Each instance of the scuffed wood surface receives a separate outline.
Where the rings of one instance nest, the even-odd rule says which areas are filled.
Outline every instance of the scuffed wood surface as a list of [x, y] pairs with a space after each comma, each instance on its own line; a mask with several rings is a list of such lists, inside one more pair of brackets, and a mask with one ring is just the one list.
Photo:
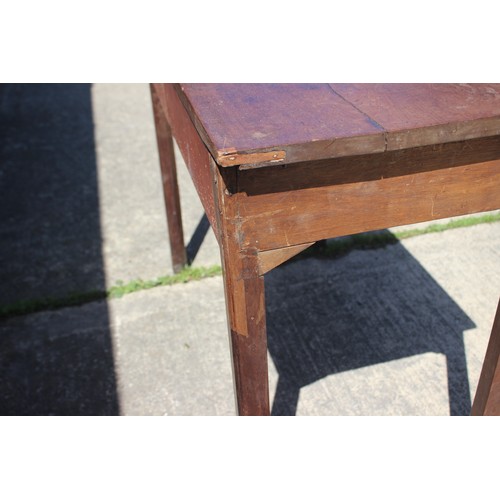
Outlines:
[[263, 251], [258, 253], [258, 260], [259, 274], [263, 275], [283, 263], [311, 246], [316, 242], [312, 242], [279, 249]]
[[161, 102], [155, 87], [151, 84], [151, 93], [158, 149], [161, 169], [164, 199], [166, 210], [173, 271], [177, 273], [187, 264], [187, 256], [184, 241], [181, 213], [180, 201], [172, 133], [163, 111]]
[[400, 149], [432, 144], [463, 140], [500, 134], [500, 84], [330, 84], [334, 91], [351, 103], [377, 123], [386, 131], [387, 150]]
[[247, 167], [274, 165], [278, 161], [283, 164], [365, 154], [458, 141], [500, 134], [500, 84], [176, 84], [175, 88], [205, 144], [220, 166], [243, 165]]
[[418, 222], [491, 210], [500, 208], [500, 160], [374, 180], [332, 185], [324, 185], [312, 188], [250, 196], [241, 200], [239, 207], [239, 226], [241, 233], [242, 248], [256, 248], [263, 250], [286, 247], [318, 240]]
[[[283, 162], [289, 163], [309, 159], [361, 154], [383, 150], [385, 146], [382, 129], [338, 95], [326, 84], [180, 84], [177, 89], [205, 143], [218, 163], [227, 166], [226, 159], [236, 153], [243, 155], [262, 153], [272, 151], [285, 151]], [[247, 158], [244, 164], [264, 163], [257, 158], [255, 162]]]
[[201, 140], [191, 120], [173, 88], [172, 84], [151, 84], [158, 97], [190, 174], [208, 218], [217, 238], [220, 237], [216, 229], [215, 210], [212, 175], [210, 169], [211, 156]]
[[270, 415], [268, 378], [266, 318], [264, 279], [258, 272], [257, 252], [241, 253], [233, 224], [236, 218], [238, 195], [229, 194], [235, 191], [236, 169], [221, 169], [212, 159], [210, 166], [215, 181], [213, 185], [216, 208], [216, 219], [220, 244], [227, 317], [231, 350], [236, 401], [238, 415]]
[[238, 189], [250, 196], [268, 193], [286, 192], [317, 187], [324, 185], [336, 185], [382, 179], [458, 166], [495, 160], [500, 158], [500, 136], [463, 141], [366, 155], [296, 163], [289, 165], [278, 165], [265, 168], [240, 170], [238, 174]]

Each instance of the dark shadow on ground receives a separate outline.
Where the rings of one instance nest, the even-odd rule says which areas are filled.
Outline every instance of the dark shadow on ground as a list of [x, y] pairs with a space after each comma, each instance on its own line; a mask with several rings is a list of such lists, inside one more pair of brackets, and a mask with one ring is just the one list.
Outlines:
[[[70, 294], [105, 289], [99, 209], [99, 197], [90, 85], [38, 85], [0, 85], [0, 306], [28, 300], [65, 297]], [[0, 413], [4, 415], [43, 415], [47, 414], [80, 415], [118, 414], [119, 410], [107, 308], [103, 303], [90, 319], [69, 315], [65, 324], [65, 310], [9, 319], [0, 320]], [[56, 316], [59, 323], [57, 328], [46, 318]]]
[[188, 264], [191, 265], [199, 251], [207, 233], [210, 227], [210, 224], [206, 215], [207, 214], [203, 214], [186, 248], [186, 252], [187, 256]]
[[337, 259], [301, 259], [275, 269], [266, 276], [266, 288], [268, 348], [279, 375], [278, 385], [272, 407], [272, 415], [296, 415], [300, 389], [330, 375], [429, 352], [443, 353], [446, 357], [447, 367], [450, 415], [466, 415], [470, 413], [471, 405], [463, 336], [463, 332], [476, 326], [471, 320], [401, 244], [393, 244], [384, 249], [356, 251]]

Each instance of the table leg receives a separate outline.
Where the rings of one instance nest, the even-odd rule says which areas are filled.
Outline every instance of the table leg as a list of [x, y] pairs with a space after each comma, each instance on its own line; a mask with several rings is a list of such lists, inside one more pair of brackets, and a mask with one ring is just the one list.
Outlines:
[[162, 178], [163, 191], [166, 210], [170, 245], [171, 251], [172, 266], [175, 273], [179, 272], [187, 263], [187, 258], [183, 234], [179, 192], [173, 143], [171, 129], [162, 111], [159, 99], [153, 86], [151, 86], [151, 90], [155, 123]]
[[226, 169], [222, 172], [216, 164], [211, 163], [214, 180], [214, 195], [216, 202], [216, 215], [223, 271], [227, 316], [231, 350], [236, 406], [239, 415], [270, 415], [268, 380], [267, 347], [264, 282], [263, 276], [259, 276], [259, 268], [256, 250], [242, 250], [239, 245], [240, 240], [238, 218], [238, 195], [235, 191], [235, 171]]
[[269, 400], [265, 309], [264, 290], [264, 279], [260, 277], [242, 280], [234, 284], [234, 277], [228, 276], [226, 267], [225, 281], [226, 303], [228, 314], [228, 326], [230, 337], [231, 353], [233, 368], [233, 377], [237, 414], [242, 415], [269, 415], [270, 411]]
[[480, 377], [473, 405], [471, 414], [475, 416], [484, 415], [500, 415], [500, 301], [499, 303], [495, 318]]

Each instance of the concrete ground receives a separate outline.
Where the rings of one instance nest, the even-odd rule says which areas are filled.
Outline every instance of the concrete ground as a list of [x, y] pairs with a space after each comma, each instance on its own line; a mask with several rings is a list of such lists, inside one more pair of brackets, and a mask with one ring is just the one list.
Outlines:
[[[500, 292], [500, 222], [418, 236], [378, 250], [357, 250], [336, 259], [306, 258], [285, 264], [266, 275], [266, 288], [271, 398], [274, 415], [465, 415], [469, 413]], [[0, 85], [0, 307], [20, 301], [67, 297], [72, 294], [106, 289], [119, 282], [140, 278], [146, 280], [172, 273], [148, 85], [70, 85]], [[0, 414], [27, 415], [231, 415], [235, 413], [221, 276], [195, 282], [136, 292], [121, 298], [0, 319]], [[202, 209], [181, 158], [178, 158], [185, 239], [195, 267], [220, 263], [217, 244], [203, 217]]]

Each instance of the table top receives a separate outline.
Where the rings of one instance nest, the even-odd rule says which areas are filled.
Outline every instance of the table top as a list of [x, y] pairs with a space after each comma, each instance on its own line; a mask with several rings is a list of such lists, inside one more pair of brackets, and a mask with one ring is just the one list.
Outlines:
[[247, 168], [383, 152], [491, 136], [500, 135], [500, 84], [176, 84], [175, 88], [204, 142], [217, 162], [222, 166], [242, 165]]

